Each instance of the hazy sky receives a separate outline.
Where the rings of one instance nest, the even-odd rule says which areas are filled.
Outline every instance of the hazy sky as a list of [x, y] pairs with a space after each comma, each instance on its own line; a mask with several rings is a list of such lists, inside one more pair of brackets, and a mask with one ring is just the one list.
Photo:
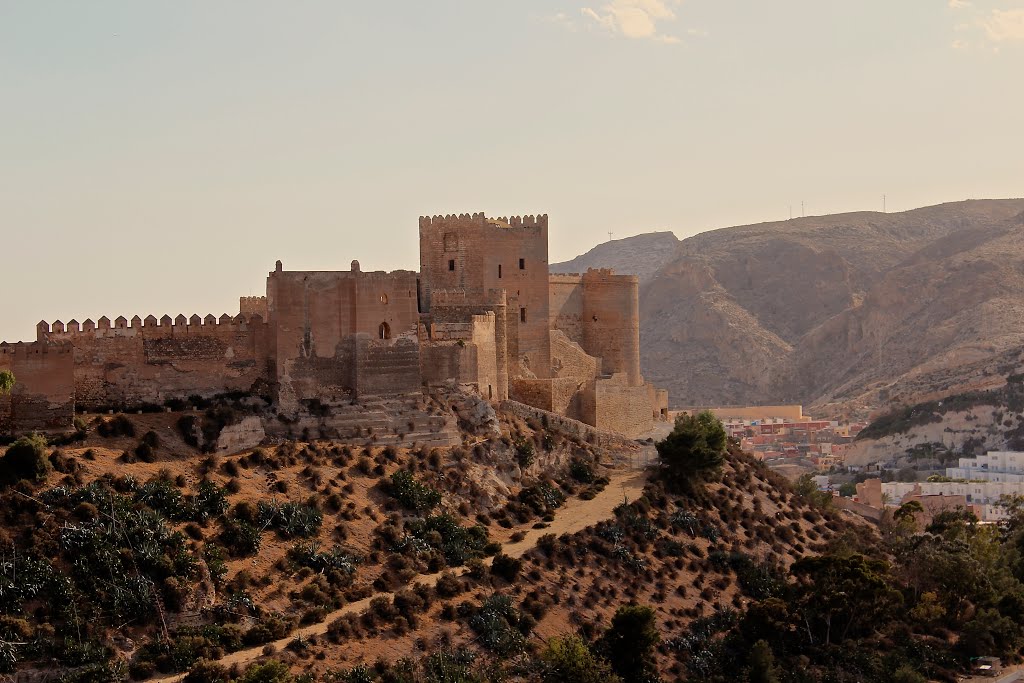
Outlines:
[[506, 0], [308, 1], [0, 0], [0, 222], [2, 237], [0, 339], [32, 339], [37, 320], [237, 312], [237, 296], [263, 293], [266, 274], [280, 258], [288, 269], [344, 269], [356, 257], [365, 269], [417, 268], [417, 215], [481, 211], [491, 215], [549, 213], [552, 261], [565, 260], [608, 238], [665, 228], [683, 237], [710, 228], [783, 218], [804, 199], [808, 215], [880, 208], [884, 192], [891, 211], [964, 198], [1024, 196], [1024, 0]]

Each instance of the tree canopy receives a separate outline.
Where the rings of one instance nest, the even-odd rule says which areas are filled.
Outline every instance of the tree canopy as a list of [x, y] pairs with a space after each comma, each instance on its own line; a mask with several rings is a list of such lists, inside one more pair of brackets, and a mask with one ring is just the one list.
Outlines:
[[727, 435], [721, 422], [708, 410], [695, 415], [682, 415], [677, 418], [672, 432], [663, 440], [656, 444], [663, 479], [669, 488], [676, 491], [691, 491], [699, 484], [717, 474], [723, 464], [727, 446]]
[[16, 379], [12, 371], [4, 370], [0, 372], [0, 395], [7, 394], [11, 392], [15, 384]]

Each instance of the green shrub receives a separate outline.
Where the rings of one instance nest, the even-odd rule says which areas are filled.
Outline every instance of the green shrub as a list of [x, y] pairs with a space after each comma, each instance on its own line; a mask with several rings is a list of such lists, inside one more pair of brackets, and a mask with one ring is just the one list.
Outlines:
[[569, 469], [569, 473], [572, 478], [581, 483], [588, 484], [593, 483], [595, 476], [593, 466], [587, 461], [580, 458], [574, 458], [570, 464]]
[[509, 583], [513, 582], [520, 572], [522, 568], [522, 562], [521, 560], [499, 552], [493, 559], [491, 567], [491, 573], [502, 578]]
[[237, 557], [251, 556], [259, 552], [262, 543], [260, 529], [246, 521], [235, 518], [229, 518], [222, 521], [222, 530], [220, 536], [220, 542], [226, 546], [231, 554]]
[[594, 653], [583, 639], [575, 634], [550, 639], [540, 655], [544, 683], [621, 683], [621, 679], [616, 675], [606, 661]]
[[522, 617], [507, 595], [494, 594], [484, 600], [482, 604], [474, 610], [469, 619], [469, 625], [478, 637], [478, 642], [487, 649], [502, 657], [508, 657], [522, 652], [526, 646], [525, 634], [518, 629]]
[[183, 678], [183, 683], [230, 683], [230, 679], [226, 667], [214, 662], [205, 659], [201, 659], [192, 666], [187, 675]]
[[260, 501], [258, 505], [256, 524], [261, 528], [270, 528], [276, 530], [281, 537], [286, 538], [314, 536], [319, 531], [323, 518], [322, 512], [308, 505], [292, 502], [281, 504], [274, 502]]
[[293, 680], [288, 667], [284, 664], [275, 660], [271, 660], [261, 664], [254, 664], [249, 667], [242, 676], [236, 679], [235, 683], [291, 683]]
[[20, 438], [10, 446], [0, 461], [0, 478], [7, 483], [17, 482], [23, 479], [36, 482], [45, 480], [52, 470], [52, 465], [47, 454], [47, 443], [45, 438], [36, 434]]
[[416, 480], [412, 473], [406, 470], [398, 470], [391, 477], [390, 494], [404, 507], [422, 514], [428, 513], [440, 503], [442, 497], [440, 492]]
[[136, 433], [135, 427], [129, 418], [122, 414], [119, 414], [110, 419], [100, 421], [96, 430], [99, 435], [106, 438], [122, 436], [127, 437], [134, 437]]
[[348, 575], [354, 574], [360, 559], [347, 553], [340, 546], [336, 546], [327, 552], [320, 552], [318, 543], [311, 541], [309, 542], [296, 544], [288, 552], [288, 556], [291, 561], [300, 567], [308, 567], [319, 573], [329, 570], [336, 570]]
[[521, 468], [525, 469], [531, 466], [535, 460], [534, 453], [535, 451], [533, 442], [520, 434], [515, 439], [513, 443], [516, 453], [517, 462]]

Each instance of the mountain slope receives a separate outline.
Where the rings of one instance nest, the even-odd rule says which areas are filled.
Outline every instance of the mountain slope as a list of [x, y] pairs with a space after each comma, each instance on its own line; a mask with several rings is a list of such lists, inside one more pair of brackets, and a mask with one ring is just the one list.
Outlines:
[[660, 268], [672, 259], [680, 242], [671, 231], [649, 233], [607, 242], [596, 246], [585, 254], [563, 263], [551, 264], [550, 271], [556, 273], [583, 273], [589, 268], [613, 268], [618, 272], [638, 275], [642, 283], [649, 281]]
[[[989, 361], [1024, 343], [1024, 200], [984, 200], [952, 203], [895, 214], [862, 212], [713, 230], [680, 242], [669, 261], [659, 252], [649, 265], [662, 264], [641, 283], [642, 363], [646, 377], [668, 388], [674, 405], [800, 402], [836, 414], [864, 414], [891, 399], [906, 400], [948, 388], [986, 369]], [[634, 262], [609, 253], [614, 243], [588, 254], [595, 266]], [[950, 368], [961, 365], [973, 367], [963, 377]], [[641, 249], [623, 240], [632, 255]]]

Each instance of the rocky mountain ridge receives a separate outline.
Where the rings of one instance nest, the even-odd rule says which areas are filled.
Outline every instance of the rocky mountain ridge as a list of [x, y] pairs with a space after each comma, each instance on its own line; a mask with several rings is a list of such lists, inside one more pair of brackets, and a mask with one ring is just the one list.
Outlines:
[[714, 230], [680, 241], [670, 250], [670, 233], [654, 233], [603, 244], [571, 262], [551, 266], [555, 272], [599, 266], [641, 274], [641, 329], [643, 370], [647, 378], [669, 389], [673, 406], [800, 402], [823, 415], [865, 416], [892, 402], [910, 403], [932, 395], [999, 385], [998, 360], [1024, 344], [1024, 199], [963, 201], [897, 213], [863, 212], [804, 218]]

